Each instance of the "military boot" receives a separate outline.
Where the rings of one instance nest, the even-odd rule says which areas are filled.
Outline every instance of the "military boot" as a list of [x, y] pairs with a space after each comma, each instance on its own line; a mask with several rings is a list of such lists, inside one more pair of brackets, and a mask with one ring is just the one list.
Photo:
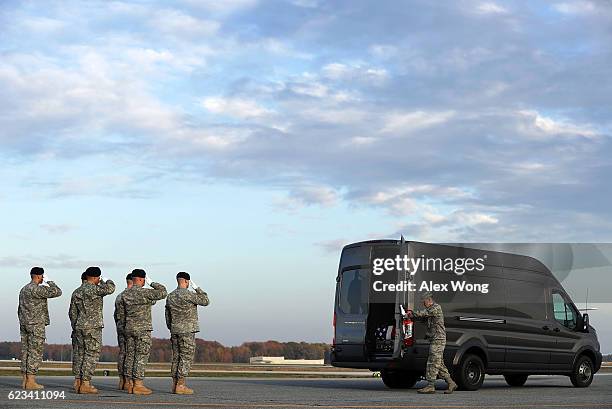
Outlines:
[[73, 385], [73, 386], [75, 393], [79, 393], [79, 391], [81, 384], [81, 379], [79, 378], [75, 378]]
[[177, 381], [174, 394], [183, 394], [190, 395], [194, 393], [194, 391], [186, 386], [185, 383], [185, 378], [178, 378]]
[[119, 381], [118, 388], [119, 390], [123, 390], [126, 382], [125, 377], [124, 377], [120, 375], [119, 377]]
[[27, 374], [26, 377], [25, 389], [30, 390], [37, 390], [44, 389], [44, 386], [40, 385], [41, 384], [36, 383], [35, 375], [31, 374]]
[[98, 390], [92, 385], [91, 384], [89, 380], [82, 380], [81, 383], [79, 390], [79, 394], [98, 394]]
[[143, 395], [148, 395], [152, 394], [152, 390], [148, 388], [143, 384], [143, 380], [137, 379], [136, 378], [133, 382], [133, 386], [132, 390], [133, 390], [132, 394]]
[[129, 394], [133, 394], [133, 392], [134, 380], [128, 377], [125, 385], [125, 389]]
[[425, 394], [431, 394], [435, 393], [435, 387], [433, 383], [429, 383], [428, 385], [424, 387], [417, 390], [418, 393]]
[[444, 391], [445, 394], [452, 394], [458, 387], [458, 386], [453, 380], [449, 378], [450, 379], [446, 379], [448, 386], [447, 390]]

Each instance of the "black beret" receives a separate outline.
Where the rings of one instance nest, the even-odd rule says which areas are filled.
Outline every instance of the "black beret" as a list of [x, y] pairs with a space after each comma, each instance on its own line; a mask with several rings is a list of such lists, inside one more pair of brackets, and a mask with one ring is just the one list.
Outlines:
[[177, 279], [181, 278], [186, 280], [190, 280], [190, 275], [188, 273], [184, 272], [179, 272], [176, 276]]
[[99, 267], [93, 266], [87, 268], [84, 274], [89, 277], [97, 277], [101, 276], [101, 270]]
[[84, 271], [81, 275], [81, 279], [82, 281], [87, 279], [85, 278], [87, 277], [85, 272]]
[[41, 267], [32, 267], [31, 271], [30, 272], [31, 275], [43, 275], [44, 273], [44, 269]]
[[127, 282], [128, 280], [131, 281], [133, 277], [132, 278], [132, 273], [128, 273], [130, 274], [127, 274], [126, 279]]
[[146, 272], [142, 269], [134, 269], [131, 274], [133, 278], [137, 278], [135, 277], [142, 278], [146, 278]]

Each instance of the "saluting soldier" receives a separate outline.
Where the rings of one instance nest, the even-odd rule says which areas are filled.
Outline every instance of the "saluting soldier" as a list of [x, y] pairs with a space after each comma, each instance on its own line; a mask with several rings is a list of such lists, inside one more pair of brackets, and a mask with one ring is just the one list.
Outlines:
[[123, 295], [125, 291], [133, 286], [132, 275], [131, 273], [126, 276], [126, 290], [119, 293], [115, 300], [114, 318], [116, 326], [119, 350], [117, 368], [118, 368], [119, 384], [118, 389], [123, 390], [127, 390], [127, 381], [125, 369], [126, 346], [125, 325], [125, 312], [123, 306]]
[[[146, 276], [146, 272], [141, 269], [134, 269], [132, 273], [133, 286], [125, 291], [122, 297], [125, 319], [126, 348], [125, 371], [128, 381], [128, 393], [145, 395], [149, 395], [153, 392], [143, 384], [146, 366], [148, 362], [152, 342], [151, 338], [152, 324], [151, 308], [155, 302], [167, 297], [167, 290], [163, 285], [152, 281]], [[144, 288], [145, 280], [153, 288]]]
[[21, 360], [22, 388], [30, 390], [44, 389], [42, 385], [36, 383], [36, 376], [42, 361], [45, 337], [45, 327], [50, 324], [47, 299], [61, 296], [62, 292], [58, 286], [45, 275], [43, 267], [33, 267], [30, 272], [31, 281], [21, 289], [19, 296], [18, 315], [20, 324], [21, 346]]
[[435, 393], [435, 382], [438, 376], [448, 383], [448, 388], [444, 393], [450, 394], [457, 389], [457, 385], [452, 379], [449, 372], [444, 363], [443, 358], [443, 354], [446, 342], [446, 335], [443, 312], [441, 306], [434, 302], [432, 292], [425, 292], [422, 296], [423, 304], [425, 308], [414, 312], [409, 312], [409, 316], [419, 319], [427, 321], [427, 329], [426, 336], [430, 341], [430, 346], [426, 369], [426, 379], [428, 384], [416, 392], [421, 393]]
[[85, 281], [75, 295], [76, 299], [77, 315], [75, 324], [78, 356], [77, 374], [75, 376], [75, 385], [77, 382], [76, 376], [80, 379], [78, 394], [97, 394], [98, 390], [90, 383], [98, 361], [102, 344], [103, 314], [103, 297], [112, 294], [115, 290], [115, 283], [111, 280], [101, 279], [101, 271], [99, 267], [88, 267], [85, 272]]
[[78, 314], [77, 305], [77, 299], [76, 295], [78, 291], [80, 291], [83, 284], [86, 280], [85, 271], [81, 275], [81, 286], [77, 287], [72, 294], [69, 309], [69, 316], [72, 332], [71, 331], [72, 347], [72, 373], [75, 378], [73, 386], [75, 392], [78, 393], [81, 382], [80, 371], [80, 354], [77, 339], [76, 323]]
[[[206, 306], [210, 303], [207, 294], [192, 281], [189, 274], [185, 272], [179, 272], [176, 276], [178, 287], [167, 296], [165, 311], [166, 324], [171, 333], [172, 353], [172, 363], [171, 372], [173, 380], [173, 394], [193, 394], [193, 390], [186, 386], [185, 379], [189, 374], [195, 352], [195, 334], [199, 332], [198, 311], [197, 306]], [[189, 291], [190, 283], [195, 292]]]

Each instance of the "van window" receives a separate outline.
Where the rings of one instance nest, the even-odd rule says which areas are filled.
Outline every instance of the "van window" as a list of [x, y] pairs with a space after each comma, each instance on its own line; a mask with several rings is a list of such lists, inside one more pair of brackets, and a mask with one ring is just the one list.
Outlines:
[[545, 290], [543, 285], [539, 283], [507, 279], [507, 300], [506, 315], [522, 318], [542, 320], [546, 320], [546, 313]]
[[577, 323], [577, 313], [574, 309], [571, 303], [566, 302], [563, 296], [558, 292], [553, 292], [553, 307], [554, 317], [556, 321], [567, 328], [571, 330], [575, 330]]
[[368, 305], [368, 275], [366, 270], [349, 270], [342, 273], [340, 284], [339, 299], [339, 307], [340, 311], [346, 314], [366, 314]]

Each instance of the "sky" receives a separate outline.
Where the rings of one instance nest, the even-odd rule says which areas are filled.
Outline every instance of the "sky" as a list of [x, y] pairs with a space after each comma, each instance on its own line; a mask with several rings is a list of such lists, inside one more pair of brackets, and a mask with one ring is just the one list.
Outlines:
[[[145, 268], [154, 279], [172, 287], [175, 273], [185, 269], [209, 293], [212, 305], [201, 311], [201, 337], [232, 345], [251, 340], [297, 340], [330, 342], [335, 278], [341, 246], [354, 241], [385, 237], [447, 242], [611, 242], [612, 158], [612, 3], [605, 1], [383, 1], [251, 0], [203, 1], [183, 0], [168, 2], [120, 1], [0, 2], [0, 271], [4, 279], [0, 308], [11, 312], [3, 318], [0, 339], [18, 340], [16, 299], [32, 265], [42, 265], [64, 290], [64, 297], [50, 302], [52, 324], [47, 331], [49, 342], [67, 342], [69, 295], [86, 266], [98, 265], [117, 282], [134, 267]], [[106, 301], [104, 343], [114, 344], [111, 301]], [[155, 336], [166, 337], [162, 304], [155, 307]], [[591, 321], [610, 322], [612, 311], [608, 304]], [[612, 330], [607, 330], [605, 348], [612, 353]]]

